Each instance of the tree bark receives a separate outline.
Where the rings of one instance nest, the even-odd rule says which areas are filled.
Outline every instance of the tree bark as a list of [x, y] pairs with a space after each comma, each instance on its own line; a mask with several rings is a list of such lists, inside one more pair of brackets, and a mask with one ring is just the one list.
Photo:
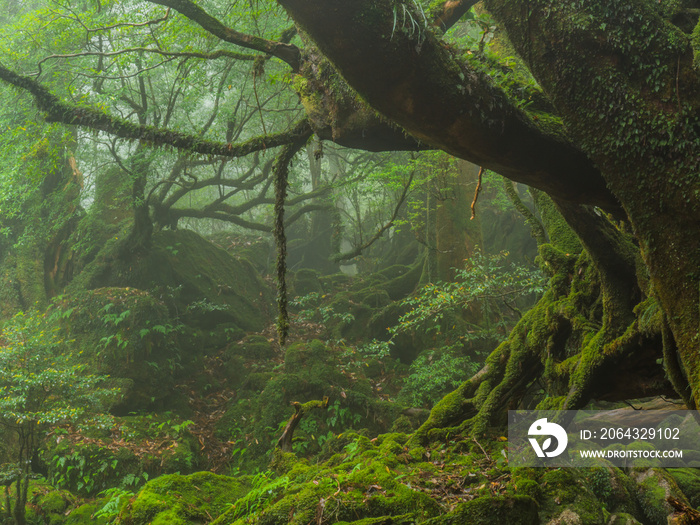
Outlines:
[[[573, 138], [596, 164], [609, 187], [622, 204], [633, 226], [656, 295], [666, 313], [696, 404], [700, 397], [700, 362], [698, 358], [700, 314], [700, 227], [700, 197], [697, 174], [700, 170], [700, 75], [693, 65], [693, 50], [686, 36], [662, 19], [652, 3], [606, 2], [598, 1], [552, 7], [551, 2], [537, 1], [488, 0], [485, 5], [504, 26], [514, 46], [555, 105]], [[592, 21], [584, 26], [580, 23], [583, 19]]]

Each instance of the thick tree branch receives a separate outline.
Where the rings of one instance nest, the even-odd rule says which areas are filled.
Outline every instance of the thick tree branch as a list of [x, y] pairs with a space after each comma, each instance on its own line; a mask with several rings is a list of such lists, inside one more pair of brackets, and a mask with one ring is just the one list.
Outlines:
[[431, 12], [432, 18], [432, 25], [439, 28], [443, 31], [447, 31], [479, 1], [477, 0], [447, 0], [444, 4], [435, 9]]
[[319, 400], [311, 401], [303, 404], [295, 402], [291, 403], [295, 410], [295, 414], [291, 416], [286, 425], [281, 436], [278, 440], [277, 445], [283, 452], [292, 452], [292, 443], [294, 431], [305, 414], [313, 409], [322, 408], [328, 408], [329, 400], [328, 396], [324, 396], [323, 400]]
[[255, 138], [240, 144], [235, 144], [206, 140], [198, 136], [152, 126], [140, 125], [112, 116], [107, 113], [88, 107], [80, 106], [63, 101], [39, 83], [28, 77], [20, 75], [0, 65], [0, 79], [10, 84], [25, 90], [33, 95], [39, 108], [46, 113], [46, 121], [80, 126], [105, 132], [121, 138], [140, 140], [156, 146], [171, 146], [178, 149], [202, 154], [233, 158], [247, 155], [253, 152], [288, 144], [308, 135], [311, 131], [308, 123], [305, 119], [288, 131]]
[[353, 88], [376, 109], [420, 140], [515, 180], [533, 186], [565, 200], [593, 204], [614, 212], [620, 212], [619, 203], [608, 189], [599, 171], [589, 158], [569, 141], [563, 129], [546, 131], [520, 109], [482, 73], [461, 62], [424, 27], [419, 31], [392, 31], [395, 18], [391, 2], [372, 0], [278, 0], [303, 30], [312, 37], [323, 54], [328, 57]]
[[280, 42], [271, 41], [258, 37], [241, 33], [227, 27], [200, 7], [188, 0], [147, 0], [153, 3], [158, 4], [175, 9], [183, 15], [199, 25], [204, 29], [224, 41], [246, 48], [262, 52], [276, 57], [285, 62], [295, 71], [299, 71], [301, 60], [301, 52], [296, 46]]

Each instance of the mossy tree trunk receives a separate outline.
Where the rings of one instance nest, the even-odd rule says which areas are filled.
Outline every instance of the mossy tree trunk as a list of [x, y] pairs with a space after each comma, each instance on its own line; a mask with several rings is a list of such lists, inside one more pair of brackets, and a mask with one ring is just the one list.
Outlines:
[[[573, 138], [596, 164], [612, 191], [622, 204], [636, 234], [655, 295], [666, 313], [696, 405], [700, 395], [700, 362], [698, 358], [700, 315], [700, 233], [698, 218], [700, 214], [700, 150], [698, 110], [700, 106], [700, 76], [693, 64], [693, 50], [687, 37], [677, 28], [665, 22], [651, 4], [616, 1], [552, 4], [547, 2], [489, 0], [485, 4], [504, 25], [513, 44], [556, 106]], [[527, 24], [523, 24], [523, 13], [527, 13]]]

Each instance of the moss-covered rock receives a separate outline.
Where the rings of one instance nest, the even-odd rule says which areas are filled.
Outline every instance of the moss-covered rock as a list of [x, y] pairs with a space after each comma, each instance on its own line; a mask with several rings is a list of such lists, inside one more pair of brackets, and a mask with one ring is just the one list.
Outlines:
[[248, 331], [259, 331], [270, 321], [269, 305], [273, 303], [272, 290], [262, 280], [253, 266], [244, 258], [237, 258], [192, 231], [184, 230], [164, 230], [153, 234], [148, 252], [136, 258], [126, 260], [120, 251], [123, 240], [110, 238], [110, 248], [106, 246], [85, 271], [70, 284], [69, 291], [78, 294], [87, 289], [113, 286], [130, 287], [153, 291], [158, 298], [166, 301], [171, 315], [178, 318], [187, 325], [207, 330], [226, 324]]
[[668, 472], [672, 477], [685, 496], [687, 497], [691, 507], [696, 508], [700, 508], [700, 471], [696, 468], [673, 468], [668, 470]]
[[610, 516], [609, 520], [606, 525], [641, 525], [641, 523], [633, 516], [629, 514], [623, 513], [617, 513]]
[[323, 293], [323, 287], [319, 279], [320, 275], [320, 272], [309, 268], [303, 268], [293, 273], [290, 280], [291, 290], [291, 295], [303, 297], [311, 293]]
[[270, 359], [276, 356], [276, 351], [272, 342], [265, 337], [260, 335], [251, 335], [244, 338], [240, 341], [229, 345], [225, 352], [225, 358], [229, 359], [234, 356], [239, 356], [248, 360], [261, 360]]
[[187, 476], [175, 474], [162, 476], [147, 483], [134, 500], [124, 510], [120, 516], [121, 523], [128, 525], [190, 525], [211, 522], [227, 510], [250, 489], [247, 478], [232, 478], [221, 476], [208, 472], [201, 472]]
[[557, 469], [546, 471], [539, 480], [542, 487], [542, 494], [540, 516], [544, 521], [563, 525], [567, 523], [585, 525], [594, 525], [605, 523], [606, 512], [603, 504], [590, 489], [590, 485], [582, 473], [575, 469]]
[[265, 327], [270, 318], [268, 308], [272, 301], [271, 291], [260, 278], [257, 272], [247, 260], [234, 257], [193, 232], [185, 230], [171, 231], [160, 231], [153, 236], [152, 248], [147, 258], [142, 261], [131, 277], [132, 285], [146, 289], [159, 288], [166, 294], [170, 292], [172, 305], [188, 325], [197, 324], [205, 328], [211, 328], [223, 323], [231, 323], [246, 331], [258, 331]]
[[478, 498], [461, 504], [453, 511], [443, 516], [427, 520], [425, 525], [460, 525], [464, 524], [477, 525], [489, 525], [495, 523], [500, 523], [512, 525], [535, 525], [539, 524], [537, 503], [533, 498], [526, 496], [487, 497]]
[[666, 525], [668, 516], [673, 513], [673, 509], [667, 501], [667, 497], [671, 496], [688, 505], [687, 499], [676, 483], [671, 474], [661, 469], [654, 468], [640, 469], [633, 469], [630, 475], [637, 485], [637, 498], [645, 520], [654, 525]]

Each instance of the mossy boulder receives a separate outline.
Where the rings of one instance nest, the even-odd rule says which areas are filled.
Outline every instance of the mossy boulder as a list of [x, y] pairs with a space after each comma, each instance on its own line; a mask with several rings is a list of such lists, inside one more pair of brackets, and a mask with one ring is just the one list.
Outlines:
[[333, 274], [319, 277], [319, 280], [325, 293], [334, 293], [347, 288], [352, 283], [353, 277], [343, 273], [335, 273]]
[[673, 468], [666, 471], [671, 475], [678, 486], [687, 498], [692, 508], [700, 508], [700, 470], [696, 468]]
[[234, 257], [248, 259], [260, 273], [265, 274], [269, 273], [274, 265], [275, 255], [274, 245], [270, 237], [255, 235], [238, 234], [232, 232], [226, 231], [210, 235], [205, 238], [211, 242], [230, 253]]
[[106, 516], [99, 516], [95, 515], [103, 508], [103, 502], [90, 502], [80, 505], [66, 513], [62, 520], [58, 519], [55, 523], [57, 525], [105, 525], [110, 522], [110, 518]]
[[224, 323], [231, 323], [245, 331], [261, 331], [270, 321], [269, 306], [272, 302], [271, 290], [262, 280], [253, 266], [244, 258], [237, 258], [192, 231], [185, 230], [171, 231], [160, 231], [154, 235], [149, 255], [141, 262], [130, 278], [132, 285], [145, 289], [156, 289], [169, 298], [170, 305], [186, 324], [199, 326], [208, 329]]
[[249, 335], [241, 340], [228, 346], [225, 352], [225, 358], [229, 359], [234, 356], [239, 356], [245, 359], [258, 360], [270, 359], [276, 356], [276, 351], [273, 343], [264, 336], [260, 335]]
[[176, 474], [162, 476], [147, 483], [134, 500], [124, 510], [120, 516], [120, 522], [126, 525], [191, 525], [210, 522], [222, 514], [249, 491], [248, 478], [232, 478], [218, 475], [208, 472], [200, 472], [187, 476]]
[[668, 496], [672, 496], [688, 506], [689, 502], [670, 473], [664, 470], [656, 468], [637, 468], [630, 473], [630, 477], [634, 480], [637, 486], [637, 498], [645, 519], [649, 523], [655, 525], [666, 525], [668, 516], [673, 513], [673, 509], [667, 501]]
[[270, 306], [273, 302], [273, 291], [261, 278], [248, 259], [236, 257], [190, 230], [161, 230], [152, 236], [150, 248], [144, 255], [125, 259], [121, 252], [123, 240], [118, 237], [111, 238], [95, 259], [69, 286], [70, 293], [80, 294], [86, 289], [115, 286], [135, 288], [152, 291], [154, 296], [166, 302], [171, 315], [188, 326], [209, 330], [227, 323], [245, 331], [260, 331], [270, 320]]
[[323, 294], [323, 288], [319, 279], [321, 273], [316, 270], [304, 268], [293, 273], [290, 280], [291, 296], [303, 297], [311, 293]]
[[598, 525], [605, 522], [606, 512], [603, 505], [591, 490], [583, 474], [576, 469], [556, 469], [545, 472], [539, 480], [542, 490], [542, 496], [540, 514], [546, 524], [550, 519], [554, 523], [577, 523], [581, 525]]
[[[269, 454], [282, 432], [282, 428], [293, 413], [292, 402], [304, 403], [329, 397], [329, 407], [325, 410], [313, 410], [304, 416], [294, 435], [295, 451], [306, 456], [325, 451], [336, 435], [363, 428], [375, 434], [389, 429], [404, 407], [392, 402], [380, 400], [364, 373], [363, 367], [352, 373], [343, 369], [342, 352], [316, 340], [305, 343], [294, 343], [286, 349], [283, 362], [278, 359], [257, 360], [236, 355], [230, 358], [230, 362], [236, 361], [245, 371], [240, 374], [245, 377], [238, 385], [238, 395], [231, 402], [224, 415], [217, 423], [217, 435], [222, 440], [233, 441], [246, 450], [244, 461], [246, 468], [263, 468], [269, 460]], [[262, 345], [269, 345], [268, 341], [253, 337], [246, 340]], [[234, 345], [237, 355], [245, 345]]]

